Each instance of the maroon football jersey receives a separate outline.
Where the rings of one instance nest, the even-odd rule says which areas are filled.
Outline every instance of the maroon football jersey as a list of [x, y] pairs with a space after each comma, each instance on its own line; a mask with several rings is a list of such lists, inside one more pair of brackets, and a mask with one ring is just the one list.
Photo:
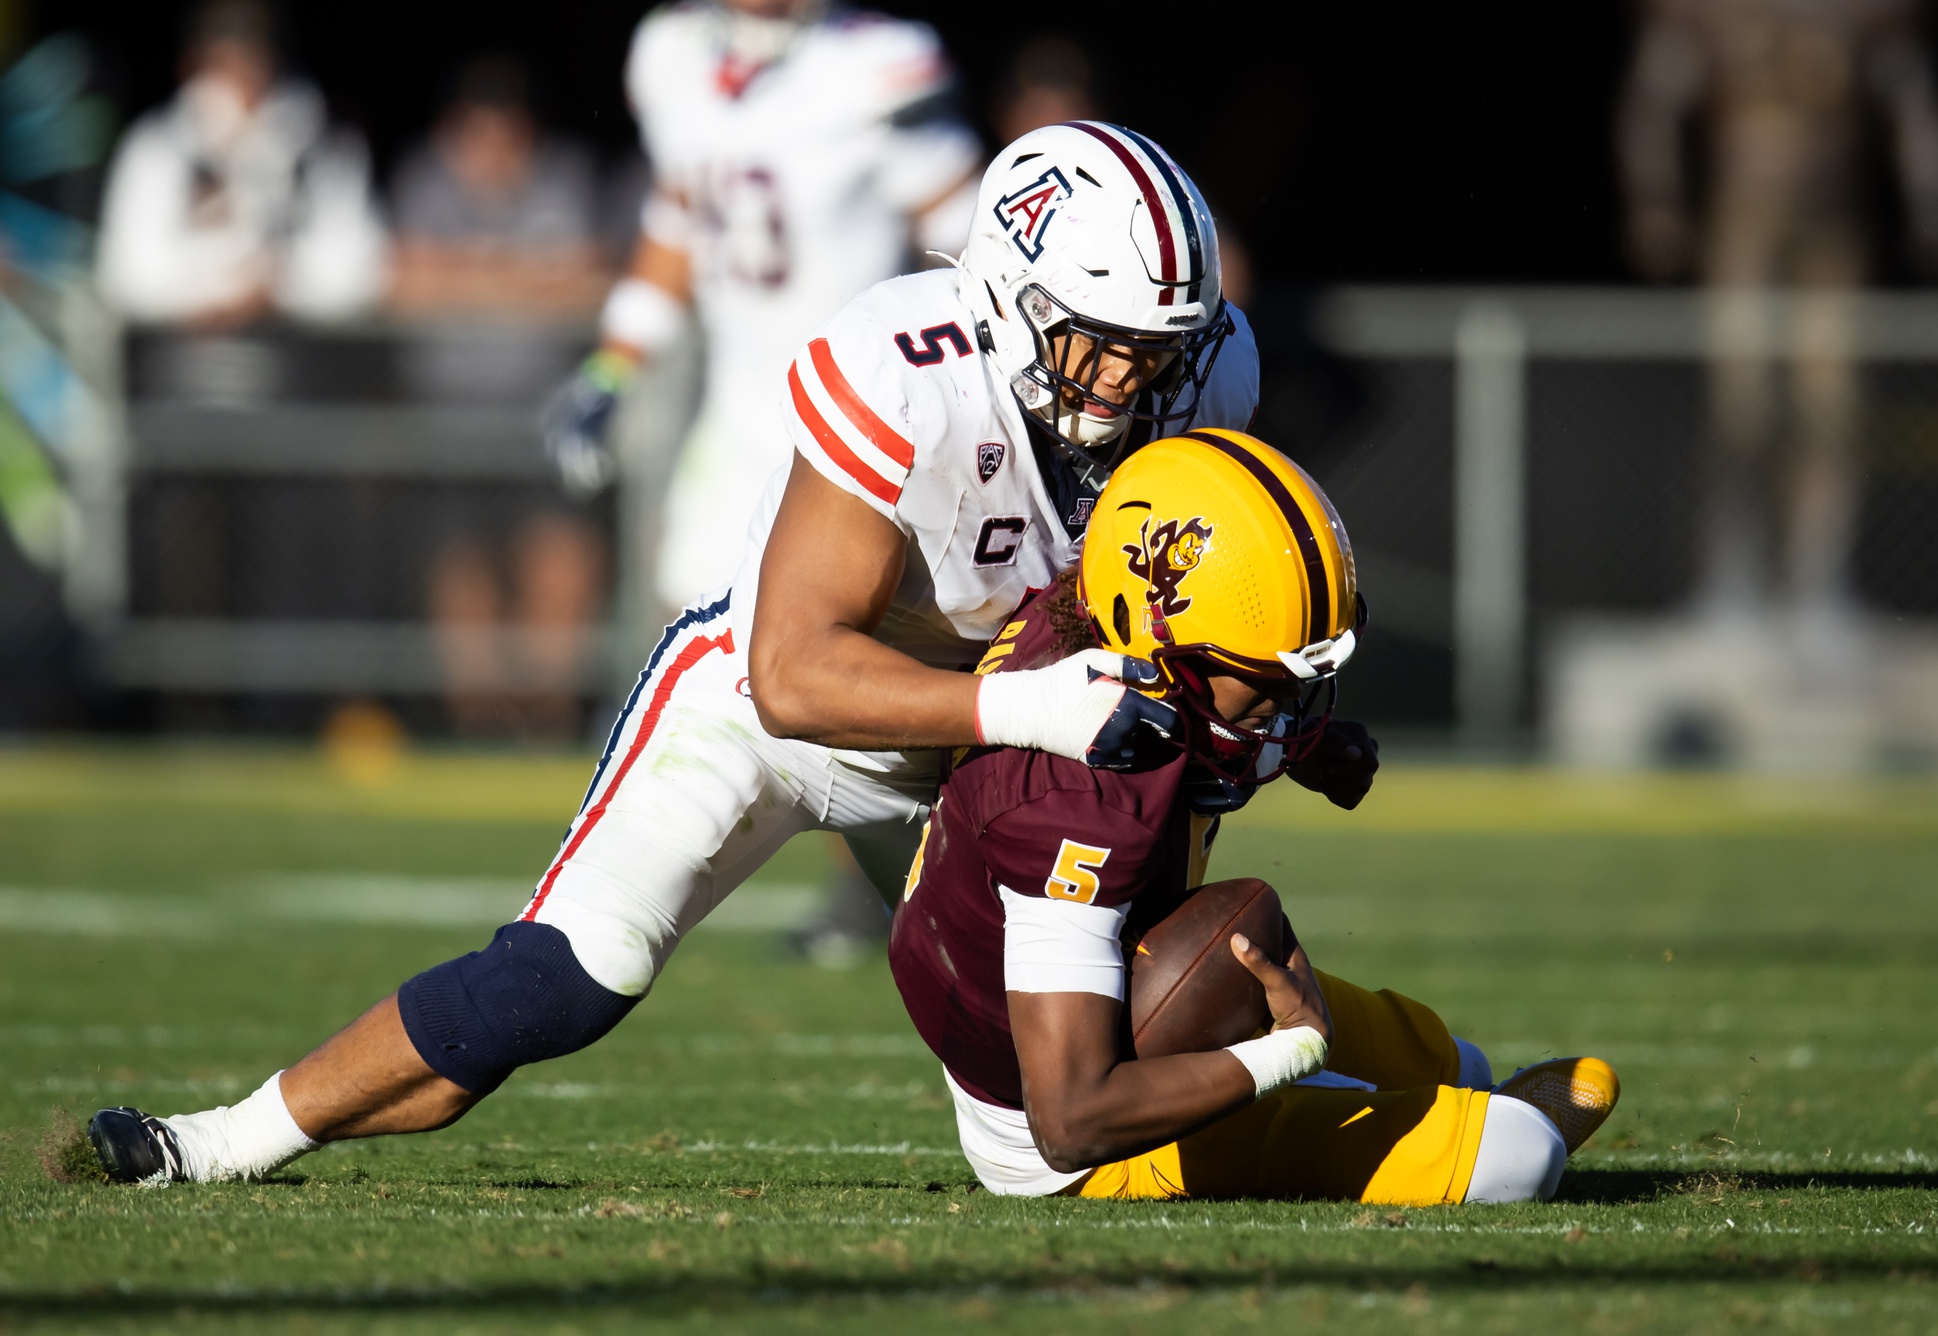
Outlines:
[[[1137, 773], [1106, 772], [1046, 753], [1006, 747], [958, 751], [943, 783], [891, 932], [888, 958], [915, 1028], [967, 1093], [988, 1103], [1022, 1109], [1021, 1080], [1007, 1014], [1004, 966], [1005, 914], [998, 887], [1022, 896], [1067, 899], [1102, 906], [1125, 906], [1138, 897], [1173, 904], [1182, 896], [1190, 866], [1191, 820], [1183, 795], [1184, 759]], [[1026, 599], [993, 643], [978, 673], [1038, 667], [1098, 643], [1066, 578]]]

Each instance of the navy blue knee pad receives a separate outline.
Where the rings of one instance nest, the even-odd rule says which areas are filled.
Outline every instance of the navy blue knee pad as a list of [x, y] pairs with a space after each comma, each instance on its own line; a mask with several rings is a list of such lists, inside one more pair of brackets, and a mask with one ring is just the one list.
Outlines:
[[491, 1093], [518, 1067], [575, 1052], [607, 1034], [640, 999], [611, 992], [592, 979], [579, 964], [565, 935], [553, 926], [517, 921], [499, 929], [486, 949], [443, 963], [404, 982], [397, 994], [402, 1023], [417, 1052], [432, 1069], [475, 1096]]

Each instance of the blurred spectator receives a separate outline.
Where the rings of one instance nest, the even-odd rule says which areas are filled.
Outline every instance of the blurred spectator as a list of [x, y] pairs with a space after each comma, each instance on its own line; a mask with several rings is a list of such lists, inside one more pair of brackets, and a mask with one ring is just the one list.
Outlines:
[[519, 317], [564, 313], [590, 315], [600, 303], [612, 278], [600, 255], [598, 186], [592, 155], [580, 146], [542, 136], [533, 118], [525, 69], [509, 57], [492, 55], [465, 67], [430, 139], [405, 158], [393, 181], [393, 211], [397, 238], [392, 305], [403, 314], [445, 314], [476, 311]]
[[[1914, 245], [1928, 265], [1938, 254], [1938, 118], [1914, 0], [1644, 0], [1644, 27], [1620, 113], [1618, 136], [1628, 201], [1628, 247], [1635, 268], [1658, 282], [1692, 274], [1716, 292], [1710, 307], [1712, 441], [1699, 602], [1717, 612], [1755, 611], [1774, 593], [1794, 612], [1839, 617], [1850, 600], [1848, 565], [1858, 490], [1852, 460], [1857, 407], [1849, 294], [1870, 275], [1874, 240], [1865, 172], [1868, 113], [1881, 110], [1894, 132], [1895, 163]], [[1801, 290], [1786, 325], [1771, 292], [1781, 287]], [[1692, 171], [1686, 148], [1698, 123], [1705, 160]], [[1788, 404], [1779, 399], [1778, 368], [1789, 361]], [[1688, 198], [1694, 180], [1706, 183], [1706, 199]]]
[[1063, 36], [1045, 35], [1030, 39], [1016, 52], [992, 99], [990, 119], [1000, 142], [1006, 144], [1035, 129], [1072, 120], [1095, 119], [1101, 115], [1091, 60], [1080, 45]]
[[586, 658], [593, 646], [590, 632], [604, 595], [605, 553], [602, 539], [581, 515], [541, 507], [516, 526], [503, 561], [474, 533], [460, 532], [447, 541], [432, 562], [427, 600], [445, 680], [445, 704], [453, 726], [462, 734], [562, 741], [577, 737], [581, 727], [580, 682]]
[[98, 260], [99, 280], [105, 297], [128, 317], [216, 329], [240, 326], [273, 312], [317, 320], [345, 316], [371, 306], [381, 294], [386, 241], [370, 194], [368, 152], [358, 135], [329, 125], [321, 95], [310, 85], [281, 74], [269, 11], [255, 0], [212, 0], [199, 11], [189, 30], [180, 91], [171, 103], [142, 117], [125, 135], [110, 166]]
[[[570, 367], [557, 360], [565, 344], [525, 325], [551, 317], [592, 314], [611, 280], [598, 240], [599, 198], [592, 156], [581, 147], [541, 135], [532, 111], [526, 71], [508, 56], [486, 56], [464, 67], [429, 139], [405, 157], [394, 179], [393, 204], [397, 241], [393, 310], [434, 321], [414, 331], [405, 362], [408, 384], [423, 399], [535, 409], [544, 389]], [[448, 532], [430, 566], [426, 599], [445, 676], [447, 711], [460, 733], [566, 739], [579, 732], [579, 689], [593, 622], [604, 599], [606, 544], [587, 516], [565, 501], [538, 502], [510, 515], [454, 495], [440, 506]]]
[[[1103, 118], [1105, 113], [1092, 60], [1081, 45], [1062, 35], [1046, 34], [1029, 39], [1015, 52], [990, 102], [990, 121], [1001, 143], [1006, 144], [1035, 129], [1074, 120]], [[1222, 290], [1227, 300], [1242, 308], [1248, 306], [1252, 290], [1252, 265], [1248, 249], [1228, 224], [1221, 221], [1218, 230]]]

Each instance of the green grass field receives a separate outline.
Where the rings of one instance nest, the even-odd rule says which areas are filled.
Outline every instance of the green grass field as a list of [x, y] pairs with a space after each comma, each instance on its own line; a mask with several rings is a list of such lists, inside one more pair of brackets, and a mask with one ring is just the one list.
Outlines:
[[[1395, 1211], [1300, 1203], [1129, 1204], [1001, 1200], [971, 1189], [937, 1066], [913, 1036], [880, 960], [840, 972], [793, 961], [754, 911], [694, 934], [647, 1003], [594, 1050], [525, 1072], [458, 1126], [425, 1138], [330, 1147], [265, 1185], [140, 1190], [53, 1181], [40, 1166], [41, 1145], [103, 1102], [176, 1112], [233, 1099], [418, 969], [481, 943], [545, 863], [588, 770], [583, 758], [412, 756], [391, 774], [349, 775], [309, 752], [204, 749], [0, 751], [0, 1331], [174, 1329], [335, 1331], [936, 1328], [1120, 1333], [1310, 1327], [1357, 1331], [1936, 1330], [1938, 1315], [1938, 784], [1914, 779], [1796, 785], [1701, 776], [1591, 781], [1544, 773], [1391, 766], [1361, 813], [1339, 814], [1296, 792], [1268, 794], [1228, 828], [1215, 869], [1272, 879], [1322, 967], [1425, 999], [1506, 1069], [1543, 1056], [1590, 1050], [1614, 1060], [1626, 1081], [1623, 1107], [1575, 1161], [1554, 1204]], [[798, 842], [746, 902], [783, 910], [822, 875], [824, 848]]]

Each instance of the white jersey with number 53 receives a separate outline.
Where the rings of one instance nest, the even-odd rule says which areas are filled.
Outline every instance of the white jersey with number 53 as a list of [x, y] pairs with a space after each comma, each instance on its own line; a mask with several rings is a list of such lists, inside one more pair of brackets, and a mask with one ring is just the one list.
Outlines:
[[[1069, 479], [1060, 487], [1044, 476], [1015, 397], [978, 345], [974, 319], [959, 297], [957, 272], [934, 271], [887, 280], [866, 291], [818, 329], [787, 368], [781, 408], [794, 448], [828, 480], [870, 505], [907, 535], [909, 546], [903, 580], [875, 637], [925, 663], [951, 669], [975, 664], [1029, 588], [1041, 588], [1076, 561], [1092, 495]], [[1229, 307], [1236, 328], [1221, 348], [1191, 426], [1246, 429], [1258, 402], [1259, 370], [1255, 342], [1243, 313]], [[785, 476], [777, 474], [754, 524], [753, 547], [733, 591], [736, 624], [748, 633], [761, 553]]]
[[727, 49], [725, 16], [717, 5], [690, 0], [653, 11], [635, 31], [625, 82], [656, 177], [646, 230], [692, 256], [696, 304], [707, 335], [707, 405], [733, 448], [772, 467], [787, 451], [772, 408], [771, 387], [806, 334], [864, 288], [904, 269], [911, 249], [910, 218], [977, 168], [981, 148], [950, 107], [951, 72], [934, 31], [922, 24], [842, 9], [803, 27], [785, 53], [763, 66], [746, 65]]

